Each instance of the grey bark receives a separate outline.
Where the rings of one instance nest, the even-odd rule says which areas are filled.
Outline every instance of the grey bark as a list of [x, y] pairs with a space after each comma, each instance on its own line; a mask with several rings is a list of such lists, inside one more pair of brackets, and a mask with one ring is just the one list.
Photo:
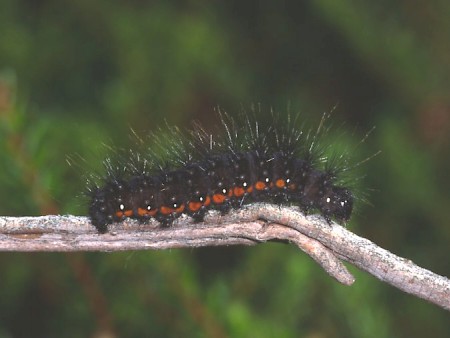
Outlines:
[[163, 228], [153, 220], [144, 225], [131, 220], [111, 225], [109, 233], [99, 235], [87, 217], [67, 216], [16, 217], [0, 217], [0, 251], [57, 251], [62, 252], [85, 251], [114, 251], [195, 247], [229, 245], [252, 245], [275, 240], [293, 243], [310, 256], [331, 276], [347, 286], [354, 282], [354, 278], [341, 261], [346, 261], [373, 275], [377, 278], [415, 296], [425, 299], [450, 311], [450, 280], [418, 266], [408, 259], [399, 257], [364, 238], [360, 237], [334, 222], [329, 225], [321, 216], [305, 216], [295, 208], [281, 207], [262, 203], [249, 205], [223, 216], [216, 212], [210, 212], [202, 223], [193, 224], [189, 217], [182, 217], [176, 220], [172, 227]]

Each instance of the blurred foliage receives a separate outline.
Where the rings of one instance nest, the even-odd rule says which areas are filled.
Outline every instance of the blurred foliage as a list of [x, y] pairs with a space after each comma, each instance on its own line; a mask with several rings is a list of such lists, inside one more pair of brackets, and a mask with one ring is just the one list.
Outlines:
[[[89, 163], [89, 171], [98, 169], [107, 150], [101, 144], [129, 146], [129, 129], [152, 131], [166, 122], [183, 126], [198, 118], [207, 127], [217, 122], [214, 106], [233, 112], [257, 103], [280, 112], [299, 111], [310, 120], [337, 105], [333, 118], [338, 126], [344, 120], [345, 142], [362, 160], [381, 149], [381, 154], [355, 169], [366, 198], [350, 223], [351, 229], [386, 248], [440, 274], [449, 276], [450, 132], [450, 2], [442, 0], [397, 2], [387, 1], [276, 1], [218, 2], [100, 1], [2, 0], [0, 8], [0, 215], [36, 215], [52, 213], [85, 213], [84, 201], [78, 197], [83, 191], [83, 170], [66, 164], [67, 155], [77, 154]], [[339, 285], [296, 249], [289, 245], [266, 244], [251, 248], [220, 248], [150, 252], [70, 254], [0, 254], [0, 337], [144, 337], [401, 337], [450, 337], [448, 312], [387, 286], [374, 278], [352, 268], [358, 280], [352, 288]], [[357, 143], [374, 125], [376, 129], [362, 145]]]

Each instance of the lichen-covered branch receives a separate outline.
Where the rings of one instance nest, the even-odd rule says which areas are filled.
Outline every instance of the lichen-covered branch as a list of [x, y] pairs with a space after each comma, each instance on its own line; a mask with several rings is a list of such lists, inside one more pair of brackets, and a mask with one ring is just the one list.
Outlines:
[[246, 206], [227, 215], [221, 215], [216, 212], [210, 212], [203, 223], [193, 224], [189, 217], [182, 217], [176, 221], [172, 227], [163, 228], [156, 222], [151, 221], [147, 224], [140, 224], [132, 220], [110, 226], [110, 233], [99, 235], [86, 217], [64, 216], [20, 217], [0, 217], [0, 251], [114, 251], [232, 245], [253, 245], [269, 241], [283, 241], [293, 243], [310, 256], [330, 275], [345, 285], [351, 285], [355, 280], [340, 260], [346, 261], [384, 281], [404, 291], [434, 303], [450, 311], [450, 280], [417, 266], [411, 261], [397, 256], [335, 223], [329, 224], [319, 216], [305, 216], [296, 209], [260, 203]]

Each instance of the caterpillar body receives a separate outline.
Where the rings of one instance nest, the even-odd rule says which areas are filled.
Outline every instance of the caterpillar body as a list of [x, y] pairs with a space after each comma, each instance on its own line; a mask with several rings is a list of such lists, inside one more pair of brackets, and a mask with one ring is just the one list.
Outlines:
[[226, 114], [220, 113], [222, 133], [209, 133], [197, 124], [190, 131], [182, 132], [175, 128], [167, 128], [172, 139], [163, 141], [153, 134], [152, 144], [158, 144], [172, 159], [161, 159], [154, 149], [129, 152], [129, 156], [115, 162], [110, 159], [104, 160], [107, 174], [89, 185], [87, 194], [90, 198], [89, 215], [92, 223], [100, 233], [108, 232], [108, 225], [129, 218], [134, 218], [144, 222], [154, 217], [163, 226], [170, 226], [176, 218], [183, 214], [189, 215], [196, 221], [202, 221], [207, 211], [213, 209], [226, 213], [233, 208], [238, 208], [244, 204], [260, 201], [282, 204], [298, 205], [304, 212], [319, 212], [329, 222], [333, 219], [343, 223], [351, 217], [354, 197], [350, 189], [338, 183], [339, 174], [343, 171], [343, 166], [336, 166], [336, 161], [325, 156], [323, 146], [319, 146], [318, 139], [326, 128], [324, 124], [328, 116], [324, 115], [317, 129], [309, 132], [296, 128], [297, 118], [273, 117], [268, 124], [246, 116], [235, 119]]

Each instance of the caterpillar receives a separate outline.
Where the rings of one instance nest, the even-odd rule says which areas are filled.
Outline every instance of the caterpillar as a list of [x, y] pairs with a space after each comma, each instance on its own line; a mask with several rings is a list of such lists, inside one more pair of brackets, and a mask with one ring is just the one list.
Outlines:
[[[241, 116], [236, 119], [219, 111], [221, 132], [209, 133], [197, 123], [191, 129], [184, 132], [175, 127], [167, 127], [168, 139], [161, 140], [155, 133], [149, 138], [156, 148], [146, 149], [144, 140], [137, 138], [144, 149], [126, 152], [116, 160], [109, 158], [103, 162], [107, 173], [88, 185], [87, 194], [89, 198], [89, 218], [100, 234], [108, 231], [108, 225], [129, 218], [139, 219], [142, 223], [154, 217], [163, 226], [170, 226], [176, 218], [185, 213], [198, 222], [202, 221], [208, 210], [215, 209], [224, 214], [234, 208], [257, 201], [266, 201], [271, 203], [298, 205], [304, 213], [318, 212], [330, 223], [332, 218], [339, 222], [347, 222], [352, 214], [354, 196], [350, 189], [339, 183], [339, 176], [346, 168], [342, 165], [337, 165], [336, 157], [330, 158], [324, 155], [326, 147], [319, 145], [319, 138], [327, 129], [325, 122], [330, 115], [324, 114], [316, 130], [305, 131], [297, 126], [298, 117], [284, 117], [272, 115], [270, 121], [258, 122], [256, 117]], [[171, 159], [162, 159], [157, 150], [162, 150]], [[347, 161], [345, 157], [341, 156], [341, 164]]]

